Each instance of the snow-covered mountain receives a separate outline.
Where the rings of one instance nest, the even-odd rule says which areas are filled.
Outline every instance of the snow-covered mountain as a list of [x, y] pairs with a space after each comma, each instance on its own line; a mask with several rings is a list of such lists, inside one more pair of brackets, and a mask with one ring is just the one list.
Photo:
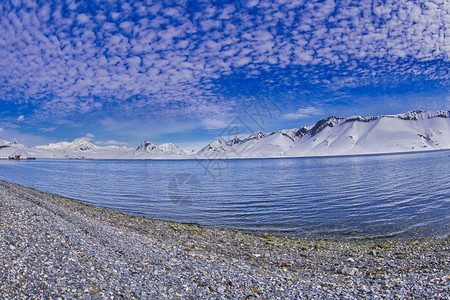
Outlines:
[[188, 154], [188, 152], [180, 148], [172, 143], [168, 143], [162, 144], [158, 146], [145, 140], [142, 144], [133, 151], [133, 155], [136, 157], [141, 157], [164, 158], [170, 158], [179, 156], [182, 157]]
[[135, 149], [125, 147], [111, 146], [101, 147], [83, 139], [78, 139], [71, 142], [62, 142], [40, 146], [31, 147], [31, 152], [38, 158], [81, 158], [92, 159], [160, 159], [183, 158], [187, 153], [186, 151], [171, 143], [168, 143], [157, 146], [150, 142], [145, 141], [140, 146]]
[[34, 149], [41, 150], [59, 150], [68, 151], [66, 150], [78, 151], [78, 150], [82, 151], [98, 149], [99, 147], [95, 145], [84, 139], [77, 139], [71, 142], [62, 142], [47, 144], [48, 145], [35, 146]]
[[197, 154], [193, 155], [171, 143], [162, 144], [158, 146], [150, 142], [145, 141], [135, 149], [123, 147], [111, 146], [104, 147], [98, 146], [84, 139], [78, 139], [71, 142], [61, 142], [28, 148], [15, 142], [8, 142], [0, 139], [0, 158], [75, 158], [98, 159], [146, 159], [221, 158], [293, 157], [345, 155], [422, 151], [442, 149], [450, 149], [450, 111], [412, 111], [404, 114], [369, 117], [337, 117], [333, 116], [318, 121], [315, 125], [277, 131], [267, 134], [257, 131], [246, 137], [235, 137], [230, 140], [217, 139], [204, 147]]
[[77, 139], [71, 142], [61, 142], [27, 148], [26, 146], [15, 143], [11, 143], [0, 139], [0, 159], [9, 159], [12, 155], [20, 154], [22, 158], [53, 158], [76, 159], [170, 159], [185, 158], [188, 152], [171, 143], [162, 144], [157, 146], [149, 142], [143, 142], [140, 146], [135, 149], [126, 147], [110, 146], [100, 147], [84, 139]]
[[127, 154], [131, 149], [123, 147], [110, 146], [102, 147], [96, 145], [84, 139], [77, 139], [71, 142], [61, 142], [38, 146], [30, 148], [30, 152], [37, 158], [60, 158], [83, 159], [114, 159], [127, 158]]
[[432, 150], [441, 149], [450, 149], [450, 111], [412, 111], [404, 114], [369, 117], [330, 117], [319, 121], [313, 126], [287, 130], [276, 131], [266, 135], [258, 131], [243, 139], [236, 138], [226, 141], [219, 139], [209, 144], [198, 152], [197, 157], [202, 158], [219, 158], [278, 157], [282, 156], [291, 157], [314, 156], [345, 155], [387, 153]]
[[28, 150], [28, 148], [24, 145], [17, 143], [16, 141], [10, 142], [0, 139], [0, 159], [33, 159], [34, 157]]
[[413, 111], [404, 114], [364, 118], [360, 117], [343, 118], [331, 117], [320, 121], [302, 138], [296, 141], [284, 155], [289, 156], [332, 155], [383, 153], [418, 151], [444, 149], [450, 149], [450, 111], [439, 111], [433, 112]]

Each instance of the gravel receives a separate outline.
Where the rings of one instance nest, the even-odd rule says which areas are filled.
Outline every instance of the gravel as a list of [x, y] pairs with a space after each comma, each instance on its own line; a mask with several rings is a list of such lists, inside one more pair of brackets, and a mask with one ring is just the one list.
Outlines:
[[437, 239], [374, 239], [356, 240], [299, 238], [252, 234], [236, 231], [228, 231], [128, 216], [117, 212], [88, 206], [66, 198], [47, 194], [0, 180], [0, 299], [26, 298], [59, 299], [81, 298], [90, 299], [104, 298], [201, 299], [296, 299], [300, 298], [323, 299], [398, 299], [421, 298], [450, 299], [449, 237]]

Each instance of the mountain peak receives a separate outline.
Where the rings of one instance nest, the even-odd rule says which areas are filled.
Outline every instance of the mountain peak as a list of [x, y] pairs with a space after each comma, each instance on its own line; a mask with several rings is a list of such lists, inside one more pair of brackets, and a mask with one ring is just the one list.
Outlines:
[[99, 147], [84, 139], [75, 139], [74, 141], [70, 142], [63, 142], [51, 143], [44, 145], [32, 147], [36, 149], [47, 150], [53, 149], [51, 150], [75, 150], [75, 151], [79, 150], [84, 151], [97, 149]]
[[325, 118], [327, 119], [322, 119], [316, 123], [310, 131], [309, 131], [312, 137], [326, 128], [329, 127], [334, 127], [340, 123], [341, 121], [347, 119], [343, 117], [329, 116], [331, 117]]
[[227, 146], [232, 146], [238, 144], [240, 144], [244, 141], [242, 140], [236, 136], [234, 138], [227, 142], [226, 143]]
[[186, 151], [180, 148], [176, 145], [172, 143], [165, 143], [158, 146], [148, 141], [144, 141], [140, 146], [135, 149], [135, 152], [160, 153], [158, 154], [170, 154], [185, 155]]
[[71, 144], [70, 147], [70, 148], [83, 151], [90, 150], [98, 148], [97, 146], [90, 142], [86, 140], [81, 138], [82, 139], [75, 139], [72, 143], [68, 143]]
[[144, 141], [141, 145], [136, 148], [136, 151], [140, 151], [149, 152], [157, 151], [158, 149], [158, 147], [154, 144], [148, 141]]
[[244, 141], [253, 140], [253, 139], [258, 140], [262, 138], [266, 137], [266, 134], [259, 130], [257, 130], [247, 137]]
[[[322, 119], [312, 126], [275, 131], [268, 135], [259, 130], [254, 132], [244, 139], [236, 137], [228, 141], [220, 138], [210, 143], [199, 151], [196, 157], [208, 158], [208, 154], [213, 154], [211, 158], [233, 157], [275, 157], [286, 156], [290, 157], [363, 154], [405, 152], [441, 149], [450, 149], [450, 111], [442, 110], [432, 111], [414, 110], [401, 114], [363, 117], [361, 116], [341, 117], [332, 116]], [[119, 159], [132, 158], [136, 159], [149, 158], [185, 158], [189, 153], [170, 142], [158, 146], [148, 141], [144, 141], [140, 146], [135, 149], [97, 146], [82, 138], [69, 142], [62, 142], [29, 148], [16, 143], [10, 143], [0, 139], [0, 158], [7, 158], [11, 155], [15, 156], [17, 150], [29, 151], [31, 156], [41, 158], [108, 158]]]
[[202, 155], [207, 153], [216, 152], [220, 152], [225, 151], [224, 147], [226, 144], [224, 140], [220, 138], [219, 138], [214, 141], [210, 143], [201, 149], [197, 154]]
[[440, 111], [428, 111], [418, 110], [414, 110], [406, 113], [397, 115], [398, 118], [406, 120], [418, 120], [429, 119], [438, 117], [445, 118], [449, 118], [450, 116], [450, 111], [438, 110]]
[[[226, 143], [219, 140], [209, 144], [198, 153], [199, 156], [214, 152], [230, 153], [231, 157], [268, 157], [291, 156], [295, 157], [308, 156], [341, 155], [404, 152], [432, 150], [450, 148], [450, 111], [426, 111], [418, 110], [396, 115], [371, 116], [367, 117], [358, 116], [346, 117], [332, 116], [322, 119], [312, 126], [275, 131], [267, 136], [258, 130], [245, 139]], [[432, 122], [428, 121], [433, 118], [440, 119]]]
[[181, 155], [185, 155], [186, 153], [187, 152], [176, 145], [172, 143], [165, 143], [160, 145], [159, 144], [158, 149], [159, 149], [165, 153]]

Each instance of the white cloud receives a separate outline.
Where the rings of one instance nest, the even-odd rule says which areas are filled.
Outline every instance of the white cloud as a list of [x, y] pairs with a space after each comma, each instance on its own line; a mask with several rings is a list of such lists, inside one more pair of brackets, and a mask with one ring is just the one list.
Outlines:
[[96, 136], [92, 135], [94, 134], [88, 133], [87, 134], [81, 137], [77, 138], [78, 139], [84, 140], [89, 142], [93, 140], [92, 139]]
[[8, 126], [9, 127], [4, 127], [3, 130], [0, 130], [1, 134], [1, 138], [8, 141], [13, 141], [15, 140], [21, 144], [23, 144], [31, 147], [32, 146], [46, 144], [50, 142], [51, 142], [48, 138], [36, 135], [30, 134], [25, 134], [19, 131]]
[[43, 132], [52, 132], [56, 130], [56, 127], [49, 127], [47, 128], [40, 128], [40, 131]]
[[[433, 80], [450, 81], [448, 72], [436, 73], [433, 64], [413, 67], [396, 68], [396, 60], [411, 57], [410, 61], [420, 62], [441, 59], [448, 64], [450, 60], [449, 28], [450, 8], [444, 0], [422, 5], [409, 1], [386, 1], [372, 7], [372, 3], [363, 1], [353, 5], [331, 0], [303, 4], [248, 0], [238, 7], [230, 4], [219, 7], [199, 3], [200, 11], [189, 13], [185, 3], [164, 7], [161, 3], [153, 6], [138, 3], [135, 7], [124, 5], [120, 13], [108, 10], [107, 4], [91, 11], [82, 3], [75, 5], [63, 16], [59, 5], [52, 6], [41, 4], [17, 11], [6, 5], [0, 13], [0, 57], [0, 80], [8, 79], [8, 84], [1, 85], [0, 98], [7, 100], [25, 99], [35, 106], [38, 113], [44, 111], [61, 115], [90, 112], [104, 103], [116, 105], [121, 108], [129, 104], [126, 99], [144, 95], [133, 103], [135, 109], [150, 105], [155, 111], [167, 109], [174, 103], [183, 103], [177, 109], [182, 115], [188, 111], [194, 117], [199, 117], [195, 109], [205, 98], [224, 108], [231, 106], [229, 102], [219, 100], [217, 93], [211, 92], [213, 79], [241, 73], [248, 77], [255, 77], [263, 71], [275, 73], [289, 67], [285, 74], [280, 75], [280, 82], [307, 80], [315, 83], [329, 81], [330, 87], [367, 85], [367, 80], [374, 76], [397, 74], [404, 76], [434, 74]], [[312, 69], [303, 79], [289, 70], [304, 66]], [[329, 76], [328, 72], [315, 66], [338, 66], [337, 76]], [[375, 74], [367, 73], [367, 66], [374, 66]]]
[[209, 119], [204, 119], [202, 122], [202, 126], [206, 129], [218, 129], [225, 128], [228, 124], [225, 120], [215, 119], [207, 118]]
[[104, 143], [104, 144], [109, 145], [120, 145], [125, 146], [129, 144], [125, 142], [121, 142], [114, 140], [109, 140], [105, 142]]
[[88, 15], [84, 14], [79, 14], [77, 17], [77, 19], [80, 24], [84, 24], [89, 22], [90, 20]]
[[295, 120], [304, 118], [308, 118], [315, 115], [319, 115], [323, 113], [321, 109], [316, 107], [310, 106], [307, 107], [298, 109], [296, 112], [292, 113], [285, 114], [283, 117], [290, 120]]

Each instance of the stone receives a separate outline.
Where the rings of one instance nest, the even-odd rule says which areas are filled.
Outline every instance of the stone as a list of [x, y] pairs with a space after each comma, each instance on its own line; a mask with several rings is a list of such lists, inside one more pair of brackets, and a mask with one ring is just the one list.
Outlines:
[[358, 270], [357, 268], [345, 266], [339, 270], [339, 274], [340, 273], [344, 275], [352, 276], [356, 274]]

